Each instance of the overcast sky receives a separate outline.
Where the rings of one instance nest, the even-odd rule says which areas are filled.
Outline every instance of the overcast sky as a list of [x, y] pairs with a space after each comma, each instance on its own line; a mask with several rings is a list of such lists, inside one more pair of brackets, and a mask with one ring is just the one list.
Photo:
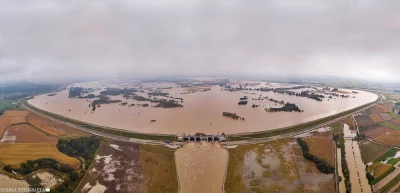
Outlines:
[[0, 0], [0, 81], [9, 80], [65, 80], [71, 78], [84, 78], [102, 77], [106, 78], [133, 77], [140, 75], [261, 75], [286, 75], [290, 76], [329, 75], [400, 81], [400, 1], [340, 0], [325, 1], [321, 0], [272, 0], [126, 0], [60, 1], [25, 0]]

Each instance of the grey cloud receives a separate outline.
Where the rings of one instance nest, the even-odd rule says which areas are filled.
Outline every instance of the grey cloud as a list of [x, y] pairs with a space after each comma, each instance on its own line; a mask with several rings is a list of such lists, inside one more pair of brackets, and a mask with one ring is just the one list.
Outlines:
[[0, 4], [0, 58], [7, 58], [17, 64], [23, 64], [24, 69], [18, 70], [20, 76], [28, 80], [39, 79], [61, 79], [91, 77], [122, 77], [144, 75], [180, 74], [185, 75], [253, 74], [262, 75], [274, 74], [287, 75], [341, 75], [359, 78], [372, 78], [378, 80], [398, 80], [395, 72], [400, 70], [398, 51], [400, 50], [400, 22], [398, 10], [400, 1], [346, 1], [342, 0], [328, 1], [309, 0], [295, 1], [281, 0], [273, 1], [257, 0], [253, 1], [237, 0], [212, 1], [208, 0], [179, 0], [163, 1], [159, 0], [113, 1], [98, 0], [94, 1], [28, 1], [2, 0]]
[[11, 60], [5, 60], [0, 59], [0, 75], [3, 75], [11, 73], [16, 73], [16, 72], [24, 70], [24, 66], [20, 65], [15, 62]]

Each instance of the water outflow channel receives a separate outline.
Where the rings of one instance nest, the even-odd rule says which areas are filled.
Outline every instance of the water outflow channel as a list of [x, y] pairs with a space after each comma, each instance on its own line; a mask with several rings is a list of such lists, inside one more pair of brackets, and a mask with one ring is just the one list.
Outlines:
[[212, 143], [203, 141], [201, 142], [195, 142], [185, 143], [184, 146], [176, 151], [175, 156], [180, 188], [179, 193], [223, 193], [223, 188], [222, 190], [226, 169], [227, 167], [228, 151], [220, 146], [219, 142]]
[[349, 130], [349, 126], [346, 124], [344, 124], [345, 144], [346, 158], [348, 165], [350, 175], [350, 179], [352, 186], [352, 192], [356, 192], [371, 193], [371, 189], [367, 179], [366, 178], [365, 164], [363, 162], [361, 156], [361, 154], [358, 142], [352, 139], [355, 135], [354, 131]]

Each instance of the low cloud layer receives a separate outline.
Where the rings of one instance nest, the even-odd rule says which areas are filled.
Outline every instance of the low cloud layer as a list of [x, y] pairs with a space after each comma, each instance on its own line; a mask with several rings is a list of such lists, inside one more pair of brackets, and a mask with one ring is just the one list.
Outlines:
[[120, 0], [68, 1], [57, 1], [1, 0], [0, 5], [0, 75], [3, 80], [64, 80], [80, 78], [110, 78], [155, 75], [252, 75], [265, 76], [272, 75], [302, 76], [329, 75], [388, 81], [400, 81], [398, 74], [400, 70], [400, 37], [400, 22], [399, 1], [371, 0], [355, 1], [336, 0], [332, 1], [306, 0], [298, 1], [278, 0], [274, 1], [258, 0], [251, 1], [239, 0], [173, 0], [169, 1], [155, 0], [124, 1]]

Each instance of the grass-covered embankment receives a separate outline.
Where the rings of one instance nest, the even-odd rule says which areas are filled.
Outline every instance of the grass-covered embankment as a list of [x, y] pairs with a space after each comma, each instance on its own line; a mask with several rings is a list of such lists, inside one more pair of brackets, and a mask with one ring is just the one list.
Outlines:
[[144, 177], [143, 181], [145, 189], [145, 192], [178, 192], [178, 179], [175, 164], [174, 150], [160, 146], [152, 145], [146, 145], [140, 144], [140, 154], [142, 167], [143, 177]]

